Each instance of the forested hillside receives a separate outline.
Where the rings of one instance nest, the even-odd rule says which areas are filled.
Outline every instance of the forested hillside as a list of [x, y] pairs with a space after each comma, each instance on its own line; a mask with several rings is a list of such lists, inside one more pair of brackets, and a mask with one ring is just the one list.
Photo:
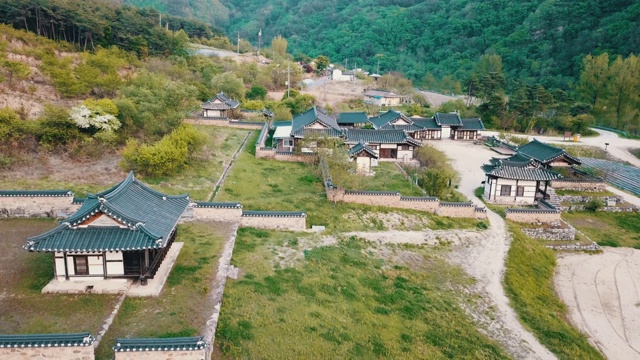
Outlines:
[[[514, 1], [500, 0], [449, 0], [435, 1], [413, 0], [359, 0], [355, 1], [275, 0], [219, 0], [225, 8], [219, 10], [219, 3], [200, 0], [183, 1], [149, 0], [125, 0], [133, 4], [154, 6], [159, 9], [178, 14], [194, 14], [226, 29], [228, 35], [233, 39], [238, 34], [256, 44], [259, 30], [263, 30], [263, 42], [269, 42], [272, 37], [281, 34], [288, 40], [291, 54], [303, 53], [312, 57], [323, 54], [335, 62], [353, 64], [375, 71], [379, 60], [381, 72], [397, 70], [419, 83], [430, 72], [437, 80], [448, 74], [462, 82], [481, 54], [496, 53], [502, 56], [507, 79], [539, 83], [548, 88], [566, 88], [577, 79], [583, 57], [590, 53], [597, 55], [604, 52], [626, 56], [640, 48], [640, 2], [632, 0], [597, 1], [547, 0]], [[215, 9], [217, 14], [209, 12], [189, 10], [202, 8]]]

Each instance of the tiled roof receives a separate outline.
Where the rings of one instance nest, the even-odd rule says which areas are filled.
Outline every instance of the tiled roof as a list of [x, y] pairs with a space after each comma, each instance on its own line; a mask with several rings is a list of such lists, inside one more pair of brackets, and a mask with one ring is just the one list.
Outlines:
[[316, 129], [308, 129], [306, 127], [316, 122], [320, 123], [331, 131], [327, 131], [323, 134], [333, 137], [339, 137], [342, 133], [334, 117], [328, 115], [319, 110], [314, 106], [313, 108], [293, 118], [292, 123], [292, 135], [299, 137], [304, 137], [306, 131]]
[[362, 142], [366, 144], [376, 143], [383, 144], [410, 144], [414, 146], [421, 146], [421, 144], [412, 138], [408, 136], [406, 132], [401, 130], [382, 130], [360, 129], [352, 129], [345, 131], [347, 143], [357, 143]]
[[274, 121], [272, 125], [272, 127], [290, 126], [292, 126], [292, 121]]
[[484, 124], [480, 118], [467, 118], [465, 119], [461, 119], [463, 126], [458, 130], [476, 130], [478, 131], [485, 130]]
[[196, 206], [196, 207], [203, 208], [242, 208], [242, 207], [241, 203], [237, 202], [195, 202]]
[[403, 116], [403, 114], [392, 109], [391, 109], [384, 113], [375, 117], [369, 118], [369, 122], [373, 124], [374, 128], [378, 129], [382, 127], [399, 118], [402, 118], [410, 124], [414, 123], [407, 118]]
[[206, 343], [203, 336], [199, 336], [197, 337], [165, 338], [116, 338], [116, 343], [113, 347], [114, 352], [145, 351], [174, 351], [197, 350], [205, 349]]
[[437, 130], [441, 129], [441, 127], [435, 120], [435, 118], [431, 117], [433, 118], [412, 118], [413, 121], [415, 125], [422, 127], [424, 129], [428, 129]]
[[304, 128], [297, 131], [292, 131], [291, 134], [295, 137], [303, 137], [311, 135], [321, 137], [327, 136], [325, 137], [335, 138], [340, 137], [343, 135], [342, 131], [338, 130], [334, 128], [318, 129], [308, 128]]
[[380, 158], [379, 157], [373, 149], [366, 145], [361, 142], [359, 142], [359, 143], [352, 147], [348, 150], [348, 154], [351, 156], [355, 156], [364, 151], [372, 157], [376, 159]]
[[506, 163], [507, 162], [515, 164], [516, 163], [521, 163], [527, 165], [529, 164], [534, 160], [529, 157], [517, 153], [505, 159], [498, 159], [494, 158], [494, 159], [502, 161]]
[[399, 196], [400, 194], [399, 192], [395, 191], [375, 191], [355, 190], [345, 190], [345, 194], [358, 195], [370, 195], [391, 196]]
[[[108, 251], [127, 249], [142, 249], [161, 248], [165, 246], [178, 221], [189, 204], [190, 200], [187, 195], [170, 196], [154, 190], [136, 179], [132, 171], [125, 180], [110, 189], [94, 195], [90, 193], [78, 211], [63, 221], [58, 227], [37, 236], [29, 238], [25, 248], [30, 251], [75, 251], [80, 252], [97, 250]], [[123, 226], [101, 226], [77, 227], [91, 217], [100, 214], [109, 217]]]
[[41, 197], [56, 197], [73, 196], [72, 190], [0, 190], [0, 197], [16, 197], [20, 196]]
[[365, 112], [345, 112], [338, 114], [337, 121], [338, 125], [346, 124], [350, 124], [367, 123], [368, 119], [368, 118]]
[[[213, 110], [221, 110], [230, 109], [238, 107], [239, 103], [238, 101], [233, 100], [227, 96], [224, 92], [219, 92], [216, 96], [200, 106], [204, 109]], [[222, 103], [213, 103], [217, 98]]]
[[561, 157], [564, 157], [571, 163], [579, 165], [581, 162], [577, 159], [569, 155], [564, 149], [555, 147], [544, 143], [534, 138], [532, 141], [517, 148], [517, 152], [542, 163], [548, 163]]
[[437, 124], [441, 126], [443, 125], [450, 126], [462, 126], [463, 124], [459, 115], [460, 114], [454, 113], [436, 113], [434, 117]]
[[560, 178], [560, 174], [548, 170], [540, 167], [524, 166], [507, 166], [499, 162], [495, 164], [486, 164], [482, 166], [482, 170], [488, 175], [494, 176], [500, 178], [523, 180], [537, 180], [541, 181], [554, 180]]
[[396, 94], [392, 92], [381, 90], [370, 90], [364, 93], [365, 96], [374, 97], [397, 98], [402, 97], [401, 95]]
[[84, 332], [82, 333], [58, 334], [32, 334], [4, 335], [0, 334], [0, 348], [6, 348], [57, 347], [84, 346], [92, 346], [96, 339], [88, 332]]
[[242, 216], [253, 217], [306, 217], [306, 213], [304, 212], [277, 211], [255, 211], [247, 210], [242, 212]]
[[76, 205], [80, 205], [85, 202], [87, 198], [85, 197], [75, 197], [74, 195], [72, 202], [72, 204]]

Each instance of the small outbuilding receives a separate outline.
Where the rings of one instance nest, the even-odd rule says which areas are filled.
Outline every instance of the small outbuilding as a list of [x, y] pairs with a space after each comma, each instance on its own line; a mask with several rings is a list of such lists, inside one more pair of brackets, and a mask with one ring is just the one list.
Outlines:
[[228, 119], [233, 117], [232, 114], [233, 110], [238, 108], [239, 102], [228, 97], [224, 92], [219, 92], [215, 97], [204, 103], [201, 106], [203, 113], [202, 113], [204, 118], [219, 119]]
[[482, 169], [485, 173], [484, 192], [484, 198], [489, 202], [503, 204], [533, 204], [540, 199], [544, 199], [549, 185], [552, 180], [560, 179], [561, 175], [545, 168], [531, 159], [527, 161], [510, 161], [507, 159], [502, 159], [492, 158], [489, 164], [482, 165]]
[[152, 189], [136, 179], [132, 171], [126, 179], [108, 190], [95, 194], [89, 194], [78, 211], [63, 221], [54, 229], [28, 239], [24, 249], [33, 252], [48, 252], [54, 256], [54, 275], [57, 280], [68, 280], [74, 278], [127, 278], [140, 279], [144, 284], [146, 279], [153, 278], [163, 259], [175, 239], [177, 223], [189, 205], [190, 201], [187, 195], [171, 196]]
[[348, 154], [351, 159], [355, 159], [356, 163], [357, 172], [363, 174], [372, 174], [372, 166], [377, 166], [379, 157], [377, 153], [373, 149], [361, 142], [353, 146], [349, 149]]

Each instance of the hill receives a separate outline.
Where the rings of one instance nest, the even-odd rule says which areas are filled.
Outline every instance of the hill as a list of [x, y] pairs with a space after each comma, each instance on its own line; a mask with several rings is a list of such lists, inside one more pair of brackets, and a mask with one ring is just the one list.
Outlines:
[[[238, 34], [256, 44], [259, 30], [263, 31], [263, 43], [268, 44], [273, 37], [280, 34], [289, 40], [289, 51], [294, 54], [303, 53], [310, 56], [327, 55], [333, 61], [375, 70], [379, 60], [381, 72], [396, 70], [415, 80], [422, 80], [429, 72], [437, 78], [452, 74], [457, 80], [464, 80], [481, 54], [496, 53], [503, 57], [505, 71], [509, 79], [540, 83], [549, 88], [566, 88], [578, 78], [582, 56], [590, 53], [597, 54], [604, 52], [626, 56], [640, 48], [640, 2], [631, 0], [596, 1], [546, 0], [515, 1], [499, 0], [445, 0], [441, 1], [399, 0], [316, 1], [310, 0], [221, 0], [209, 8], [225, 7], [214, 16], [200, 11], [199, 17], [224, 28], [232, 39]], [[165, 0], [125, 0], [130, 3], [153, 6], [176, 14], [188, 14], [208, 3], [202, 0], [191, 0], [178, 11]]]

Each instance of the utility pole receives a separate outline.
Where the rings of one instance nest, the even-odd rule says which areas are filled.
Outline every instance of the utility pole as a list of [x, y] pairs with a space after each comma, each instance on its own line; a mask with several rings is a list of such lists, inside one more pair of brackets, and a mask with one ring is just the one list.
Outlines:
[[159, 26], [162, 27], [162, 16], [160, 12], [159, 15]]
[[258, 46], [258, 57], [260, 54], [261, 42], [262, 34], [262, 30], [260, 29], [258, 36], [259, 37]]
[[237, 55], [239, 55], [240, 47], [240, 36], [238, 31], [237, 46]]
[[288, 63], [287, 74], [287, 98], [291, 97], [290, 96], [290, 63]]

